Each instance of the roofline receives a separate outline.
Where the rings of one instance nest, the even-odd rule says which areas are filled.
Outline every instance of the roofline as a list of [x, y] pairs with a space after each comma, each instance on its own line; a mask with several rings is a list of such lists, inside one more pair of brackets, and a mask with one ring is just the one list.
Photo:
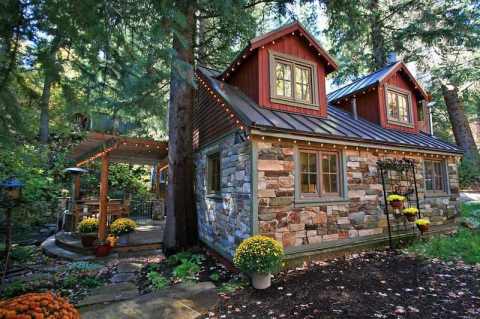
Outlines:
[[[309, 41], [315, 48], [318, 52], [319, 56], [324, 58], [327, 62], [327, 73], [328, 74], [338, 69], [338, 64], [335, 60], [321, 45], [313, 35], [310, 34], [300, 22], [294, 20], [294, 22], [287, 24], [262, 35], [256, 37], [250, 40], [248, 45], [240, 52], [232, 62], [218, 77], [224, 80], [228, 73], [236, 71], [235, 65], [239, 65], [240, 58], [244, 58], [251, 52], [278, 38], [286, 35], [295, 30], [300, 29], [301, 35], [307, 37]], [[331, 70], [328, 70], [329, 65]]]
[[416, 89], [424, 96], [425, 100], [427, 100], [428, 102], [429, 96], [426, 91], [423, 87], [416, 79], [410, 71], [407, 66], [403, 61], [398, 61], [396, 65], [388, 72], [382, 77], [378, 81], [383, 82], [387, 77], [391, 75], [391, 73], [396, 72], [400, 69], [403, 68], [405, 71], [407, 75], [412, 81]]
[[[462, 151], [454, 151], [440, 150], [426, 147], [422, 148], [415, 147], [411, 145], [399, 143], [375, 142], [362, 139], [348, 138], [336, 136], [333, 139], [331, 135], [311, 134], [294, 130], [284, 129], [273, 129], [270, 127], [266, 127], [258, 125], [252, 125], [250, 133], [253, 135], [258, 135], [271, 136], [277, 138], [298, 139], [308, 141], [314, 141], [322, 143], [331, 144], [349, 145], [353, 146], [377, 148], [388, 150], [395, 150], [409, 152], [419, 152], [433, 154], [439, 154], [451, 156], [462, 156], [464, 152]], [[297, 134], [292, 134], [293, 131]]]

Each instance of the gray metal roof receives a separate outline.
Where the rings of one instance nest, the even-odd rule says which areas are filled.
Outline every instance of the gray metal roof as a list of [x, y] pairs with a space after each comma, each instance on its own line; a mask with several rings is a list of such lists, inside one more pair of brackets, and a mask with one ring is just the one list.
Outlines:
[[232, 108], [245, 124], [253, 128], [287, 132], [299, 134], [345, 140], [412, 148], [453, 153], [462, 153], [461, 149], [456, 146], [424, 133], [409, 133], [383, 128], [379, 125], [363, 119], [354, 119], [351, 114], [329, 104], [327, 117], [323, 118], [301, 114], [290, 113], [262, 108], [247, 96], [238, 88], [220, 81], [214, 78], [218, 73], [217, 71], [200, 67], [198, 70], [209, 83], [211, 88]]
[[358, 92], [367, 88], [377, 83], [389, 73], [397, 64], [402, 62], [397, 61], [388, 65], [361, 78], [355, 80], [349, 84], [342, 87], [328, 94], [327, 96], [329, 103], [354, 93]]

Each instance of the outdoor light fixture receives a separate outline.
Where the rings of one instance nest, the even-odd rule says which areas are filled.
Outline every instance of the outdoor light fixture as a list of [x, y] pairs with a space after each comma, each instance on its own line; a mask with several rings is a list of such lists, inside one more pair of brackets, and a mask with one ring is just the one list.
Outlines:
[[11, 201], [16, 202], [21, 198], [22, 192], [22, 188], [24, 187], [24, 183], [15, 177], [11, 177], [6, 179], [0, 184], [0, 188], [5, 196], [7, 200]]

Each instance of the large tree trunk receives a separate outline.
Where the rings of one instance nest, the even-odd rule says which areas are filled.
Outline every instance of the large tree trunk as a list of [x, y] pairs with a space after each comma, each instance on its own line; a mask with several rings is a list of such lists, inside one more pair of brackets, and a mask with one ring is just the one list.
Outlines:
[[465, 114], [463, 100], [459, 97], [458, 88], [453, 85], [441, 85], [443, 96], [445, 101], [456, 142], [461, 147], [462, 147], [465, 153], [465, 158], [478, 162], [480, 165], [478, 152], [468, 120]]
[[380, 13], [379, 4], [379, 0], [370, 0], [369, 7], [371, 14], [369, 21], [370, 23], [370, 32], [372, 49], [373, 57], [373, 63], [370, 71], [374, 71], [385, 66], [387, 62], [385, 48], [385, 41], [384, 36], [382, 32], [382, 21]]
[[[167, 254], [187, 248], [196, 243], [197, 233], [193, 185], [192, 119], [194, 96], [194, 89], [192, 85], [193, 77], [193, 46], [195, 25], [194, 20], [194, 1], [180, 0], [175, 4], [178, 11], [186, 17], [186, 23], [178, 26], [173, 38], [173, 48], [176, 53], [176, 57], [172, 62], [169, 108], [169, 147], [168, 151], [169, 167], [167, 198], [167, 213], [164, 240], [164, 246]], [[176, 34], [181, 34], [181, 40]]]

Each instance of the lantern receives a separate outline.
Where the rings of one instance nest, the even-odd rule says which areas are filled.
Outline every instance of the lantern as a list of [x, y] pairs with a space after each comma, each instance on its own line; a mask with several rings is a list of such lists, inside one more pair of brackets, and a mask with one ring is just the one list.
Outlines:
[[0, 187], [5, 195], [6, 199], [12, 201], [16, 202], [20, 200], [22, 194], [22, 190], [24, 186], [24, 183], [19, 180], [15, 177], [11, 177], [6, 179], [0, 184]]

